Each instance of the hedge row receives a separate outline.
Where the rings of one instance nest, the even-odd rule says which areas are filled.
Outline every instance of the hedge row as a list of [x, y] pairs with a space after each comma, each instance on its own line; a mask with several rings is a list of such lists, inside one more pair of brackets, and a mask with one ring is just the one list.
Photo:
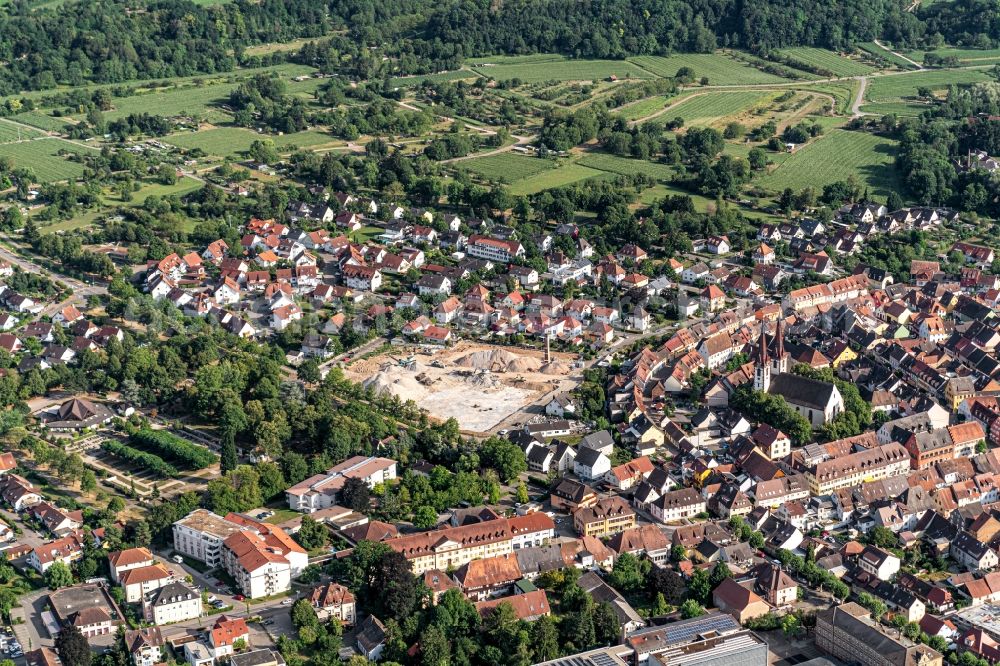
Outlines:
[[190, 469], [201, 469], [209, 466], [216, 462], [217, 456], [206, 448], [183, 439], [164, 430], [155, 430], [144, 428], [129, 436], [131, 443], [142, 449], [148, 450]]
[[171, 465], [158, 456], [132, 447], [113, 440], [107, 440], [100, 445], [103, 450], [118, 458], [138, 465], [153, 472], [162, 477], [173, 478], [179, 475], [177, 468]]

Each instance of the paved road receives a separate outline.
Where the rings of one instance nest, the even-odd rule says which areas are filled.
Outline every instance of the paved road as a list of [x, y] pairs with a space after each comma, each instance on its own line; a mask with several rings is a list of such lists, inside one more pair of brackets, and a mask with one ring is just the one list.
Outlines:
[[107, 292], [105, 287], [95, 284], [87, 284], [75, 278], [61, 274], [41, 266], [33, 261], [11, 250], [4, 245], [0, 245], [0, 258], [18, 266], [28, 272], [48, 275], [65, 283], [76, 291], [86, 292], [90, 294], [102, 294]]

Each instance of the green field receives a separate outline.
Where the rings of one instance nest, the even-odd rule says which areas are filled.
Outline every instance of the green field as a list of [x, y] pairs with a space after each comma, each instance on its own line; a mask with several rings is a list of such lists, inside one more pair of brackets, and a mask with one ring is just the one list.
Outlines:
[[668, 165], [656, 163], [644, 160], [627, 158], [605, 153], [594, 152], [586, 155], [577, 161], [578, 165], [618, 175], [634, 176], [641, 173], [661, 181], [671, 181], [676, 174], [675, 169]]
[[489, 65], [505, 65], [528, 64], [547, 62], [560, 62], [566, 60], [564, 56], [557, 54], [543, 53], [538, 54], [522, 55], [500, 55], [476, 57], [468, 59], [467, 62], [470, 66]]
[[559, 165], [553, 160], [512, 153], [504, 153], [502, 154], [462, 161], [459, 165], [486, 179], [510, 183], [537, 175], [543, 172], [555, 169]]
[[793, 61], [805, 64], [809, 66], [829, 71], [838, 76], [855, 76], [868, 74], [876, 70], [861, 62], [853, 60], [823, 49], [808, 47], [782, 48], [777, 52]]
[[661, 118], [683, 118], [686, 126], [706, 126], [718, 123], [726, 119], [773, 99], [778, 93], [771, 91], [756, 91], [722, 91], [693, 95], [682, 101], [661, 116]]
[[[183, 77], [176, 77], [168, 79], [172, 85], [180, 85], [197, 81], [207, 82], [207, 85], [215, 85], [245, 78], [260, 73], [276, 72], [283, 78], [287, 79], [300, 75], [309, 75], [317, 70], [313, 67], [291, 63], [285, 63], [278, 65], [266, 67], [241, 69], [231, 72], [214, 75], [195, 75]], [[5, 101], [9, 99], [36, 99], [50, 96], [57, 92], [78, 91], [92, 91], [97, 89], [116, 88], [121, 87], [121, 83], [106, 83], [102, 84], [90, 84], [72, 87], [68, 86], [60, 86], [55, 89], [28, 91], [0, 97], [0, 101]], [[127, 84], [142, 93], [144, 87], [152, 85], [158, 86], [164, 82], [163, 78], [132, 81]]]
[[528, 83], [548, 81], [587, 81], [605, 79], [615, 75], [619, 80], [653, 78], [652, 74], [632, 63], [626, 61], [604, 60], [573, 60], [555, 56], [542, 56], [550, 59], [511, 62], [511, 59], [495, 58], [479, 59], [479, 64], [474, 65], [475, 71], [486, 77], [498, 80], [506, 80], [516, 78]]
[[510, 189], [513, 195], [529, 195], [545, 190], [564, 186], [581, 181], [596, 177], [607, 177], [608, 173], [570, 162], [568, 162], [556, 169], [548, 170], [527, 178], [514, 182]]
[[652, 115], [672, 104], [678, 101], [678, 97], [658, 96], [653, 96], [622, 107], [611, 112], [620, 115], [630, 121], [642, 119]]
[[0, 144], [26, 140], [40, 136], [44, 133], [37, 130], [19, 126], [19, 125], [0, 119]]
[[975, 70], [956, 71], [952, 70], [932, 70], [887, 76], [872, 77], [869, 82], [865, 97], [867, 101], [875, 103], [880, 102], [893, 102], [908, 98], [915, 97], [919, 87], [928, 87], [935, 91], [943, 91], [951, 85], [963, 85], [992, 80], [986, 72]]
[[0, 145], [0, 156], [8, 157], [13, 160], [15, 167], [27, 167], [33, 170], [38, 181], [43, 183], [77, 178], [83, 174], [83, 164], [70, 161], [58, 154], [61, 150], [76, 153], [86, 153], [90, 150], [77, 144], [55, 138], [49, 139], [45, 138], [32, 141]]
[[72, 124], [70, 119], [52, 116], [47, 113], [39, 111], [30, 111], [17, 114], [11, 117], [12, 120], [48, 131], [52, 131], [61, 132], [67, 124]]
[[918, 116], [923, 112], [931, 108], [930, 104], [922, 104], [918, 102], [888, 102], [868, 104], [862, 105], [861, 110], [865, 113], [879, 115], [887, 115], [892, 114], [897, 116], [912, 117]]
[[425, 81], [430, 81], [436, 83], [463, 80], [471, 80], [479, 78], [476, 72], [464, 69], [432, 74], [392, 78], [390, 81], [390, 86], [400, 88], [415, 87], [420, 85]]
[[755, 182], [762, 187], [775, 191], [780, 191], [787, 187], [797, 190], [807, 187], [813, 187], [821, 190], [824, 185], [845, 179], [852, 174], [868, 184], [874, 194], [883, 197], [898, 186], [898, 177], [893, 166], [896, 141], [865, 133], [834, 129], [825, 135], [798, 149], [781, 164]]
[[931, 53], [941, 57], [948, 57], [953, 56], [958, 58], [961, 66], [969, 66], [991, 64], [1000, 61], [1000, 49], [973, 49], [951, 48], [942, 48], [929, 51], [919, 50], [913, 50], [905, 52], [906, 55], [916, 61], [922, 63], [926, 54]]
[[852, 79], [835, 82], [823, 83], [812, 83], [804, 87], [795, 89], [807, 92], [815, 92], [829, 95], [833, 97], [835, 101], [835, 108], [837, 112], [842, 114], [849, 110], [860, 86], [860, 81]]
[[681, 67], [689, 67], [694, 71], [696, 80], [707, 76], [710, 85], [733, 85], [779, 83], [788, 83], [787, 79], [759, 70], [722, 53], [716, 54], [678, 54], [670, 56], [642, 56], [630, 58], [629, 61], [660, 77], [673, 77]]
[[182, 196], [199, 189], [203, 186], [204, 183], [187, 176], [178, 179], [176, 183], [172, 185], [165, 185], [157, 183], [144, 183], [140, 190], [134, 194], [131, 205], [141, 205], [148, 197], [153, 196], [165, 197], [170, 196]]
[[204, 121], [216, 123], [230, 119], [230, 115], [217, 108], [219, 104], [225, 103], [230, 92], [237, 87], [238, 83], [221, 83], [202, 87], [190, 86], [158, 92], [147, 93], [124, 98], [115, 98], [113, 102], [114, 108], [104, 114], [106, 119], [113, 120], [135, 113], [147, 113], [165, 116], [186, 115], [200, 115]]
[[221, 156], [237, 155], [246, 152], [254, 141], [260, 139], [271, 139], [279, 150], [287, 150], [290, 146], [307, 147], [336, 143], [336, 139], [330, 135], [317, 131], [306, 131], [279, 136], [259, 134], [251, 130], [232, 127], [224, 127], [170, 135], [162, 139], [166, 143], [185, 149], [200, 148], [207, 154]]
[[873, 42], [868, 42], [857, 45], [863, 50], [872, 55], [885, 60], [902, 69], [907, 70], [915, 69], [914, 65], [903, 58]]

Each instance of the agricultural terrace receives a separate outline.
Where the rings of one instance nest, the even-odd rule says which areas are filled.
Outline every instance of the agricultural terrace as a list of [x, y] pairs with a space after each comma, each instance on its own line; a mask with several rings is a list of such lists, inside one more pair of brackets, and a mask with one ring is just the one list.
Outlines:
[[310, 130], [278, 136], [259, 134], [251, 130], [232, 127], [222, 127], [175, 134], [162, 138], [163, 142], [185, 149], [199, 148], [209, 155], [224, 156], [238, 155], [247, 152], [254, 140], [271, 139], [279, 150], [289, 150], [293, 147], [310, 147], [343, 142], [339, 142], [331, 136], [320, 131]]
[[693, 70], [695, 81], [707, 76], [709, 85], [739, 85], [781, 83], [788, 83], [787, 79], [763, 71], [738, 60], [724, 53], [712, 54], [680, 54], [669, 56], [640, 56], [627, 59], [631, 62], [659, 77], [673, 77], [681, 67], [688, 67]]
[[656, 78], [653, 74], [628, 61], [605, 60], [574, 60], [557, 56], [545, 56], [545, 59], [530, 58], [520, 62], [511, 62], [517, 59], [506, 58], [480, 59], [473, 67], [476, 72], [486, 77], [499, 80], [519, 79], [526, 83], [549, 81], [589, 81], [607, 79], [613, 76], [620, 80]]
[[922, 63], [926, 54], [932, 54], [941, 58], [957, 58], [959, 67], [968, 67], [980, 65], [990, 65], [1000, 62], [1000, 49], [972, 49], [950, 48], [941, 48], [928, 51], [922, 50], [913, 50], [905, 52], [907, 56], [918, 62]]
[[780, 49], [778, 53], [789, 60], [792, 64], [800, 63], [814, 69], [829, 72], [836, 76], [858, 76], [870, 74], [875, 70], [871, 67], [859, 61], [844, 57], [827, 50], [810, 47], [796, 47], [792, 48]]
[[0, 156], [10, 158], [16, 167], [26, 167], [32, 169], [38, 182], [45, 183], [79, 178], [83, 173], [84, 169], [82, 164], [70, 160], [59, 153], [85, 153], [92, 149], [81, 144], [60, 139], [44, 137], [29, 141], [0, 144]]
[[[916, 66], [912, 63], [893, 52], [873, 42], [868, 42], [857, 45], [864, 51], [876, 57], [884, 60], [903, 70], [915, 69]], [[919, 63], [920, 59], [913, 58]]]
[[555, 169], [558, 165], [555, 160], [511, 153], [501, 154], [463, 161], [461, 165], [470, 171], [486, 179], [509, 183], [528, 178], [549, 170]]
[[0, 119], [0, 143], [8, 143], [27, 140], [38, 137], [44, 134], [37, 130], [24, 127], [8, 121]]
[[465, 69], [456, 70], [425, 75], [419, 75], [391, 78], [390, 85], [395, 88], [400, 88], [415, 87], [421, 85], [425, 80], [434, 83], [450, 82], [462, 80], [473, 80], [479, 78], [479, 74], [471, 70]]
[[649, 97], [613, 110], [613, 112], [630, 121], [639, 120], [656, 114], [670, 105], [678, 103], [682, 98], [657, 95], [658, 96]]
[[698, 93], [683, 99], [661, 116], [661, 118], [682, 118], [687, 126], [706, 126], [717, 125], [736, 119], [735, 117], [775, 98], [779, 94], [773, 91], [723, 91]]
[[762, 187], [778, 192], [787, 187], [798, 190], [809, 186], [821, 190], [824, 185], [846, 179], [852, 175], [868, 185], [874, 195], [884, 198], [899, 185], [898, 176], [893, 167], [896, 141], [866, 133], [835, 129], [827, 134], [799, 148], [780, 164], [756, 182]]
[[870, 79], [866, 93], [866, 101], [873, 103], [898, 101], [908, 98], [916, 98], [919, 88], [926, 87], [936, 92], [944, 91], [951, 85], [964, 85], [993, 80], [986, 72], [977, 70], [960, 71], [948, 70], [931, 70], [888, 76], [874, 77]]
[[674, 168], [668, 165], [638, 159], [634, 159], [603, 153], [588, 153], [577, 161], [577, 164], [585, 167], [618, 175], [633, 176], [641, 173], [647, 176], [663, 181], [670, 181], [676, 174]]
[[[313, 67], [290, 63], [258, 68], [248, 68], [215, 75], [193, 75], [166, 79], [171, 84], [168, 88], [163, 88], [164, 78], [138, 80], [129, 82], [128, 89], [133, 90], [138, 96], [156, 90], [171, 90], [185, 86], [206, 87], [234, 82], [257, 74], [273, 72], [286, 79], [301, 75], [310, 75], [317, 70]], [[37, 99], [52, 96], [53, 90], [31, 90], [11, 95], [0, 97], [0, 101], [11, 99]], [[74, 91], [91, 92], [98, 89], [122, 89], [122, 83], [103, 83], [101, 84], [90, 84], [72, 87]]]
[[199, 115], [207, 122], [221, 122], [229, 119], [230, 115], [217, 108], [221, 104], [225, 103], [231, 91], [237, 87], [237, 82], [208, 85], [201, 87], [189, 86], [145, 93], [123, 98], [114, 98], [112, 110], [105, 112], [105, 117], [109, 120], [115, 120], [133, 114], [148, 113], [166, 116], [187, 115]]
[[73, 124], [70, 119], [62, 117], [56, 117], [42, 111], [28, 111], [14, 115], [9, 119], [47, 131], [61, 132], [67, 124]]

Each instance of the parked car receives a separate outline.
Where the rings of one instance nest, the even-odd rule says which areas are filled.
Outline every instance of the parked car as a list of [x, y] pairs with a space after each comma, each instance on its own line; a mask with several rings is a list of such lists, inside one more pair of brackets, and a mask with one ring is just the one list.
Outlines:
[[232, 598], [236, 601], [244, 601], [245, 597], [241, 594], [237, 594]]

